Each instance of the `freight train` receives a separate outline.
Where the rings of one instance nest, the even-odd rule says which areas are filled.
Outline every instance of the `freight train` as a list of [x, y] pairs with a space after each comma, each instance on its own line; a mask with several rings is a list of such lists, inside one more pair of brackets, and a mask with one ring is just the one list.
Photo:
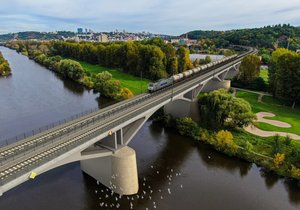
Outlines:
[[159, 90], [172, 85], [173, 84], [177, 82], [185, 79], [199, 73], [204, 71], [211, 67], [216, 66], [222, 63], [227, 62], [236, 58], [244, 56], [247, 54], [253, 53], [257, 53], [258, 52], [254, 49], [249, 47], [239, 46], [237, 46], [244, 49], [248, 51], [240, 55], [235, 55], [223, 58], [224, 59], [217, 60], [208, 64], [201, 66], [198, 67], [191, 70], [186, 71], [182, 73], [177, 74], [165, 79], [161, 79], [156, 82], [150, 83], [149, 82], [148, 89], [149, 93], [151, 93]]

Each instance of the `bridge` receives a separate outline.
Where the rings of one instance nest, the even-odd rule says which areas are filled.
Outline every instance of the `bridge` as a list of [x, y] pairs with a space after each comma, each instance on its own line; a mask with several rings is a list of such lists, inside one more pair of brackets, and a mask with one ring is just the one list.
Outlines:
[[200, 92], [206, 92], [217, 89], [230, 87], [230, 81], [225, 79], [233, 78], [237, 74], [239, 66], [243, 57], [248, 54], [257, 52], [254, 48], [232, 59], [215, 66], [209, 68], [171, 86], [150, 94], [146, 93], [86, 115], [26, 138], [20, 141], [5, 146], [0, 149], [0, 195], [34, 177], [57, 167], [76, 161], [80, 161], [82, 171], [88, 174], [117, 193], [127, 195], [138, 193], [138, 176], [135, 151], [127, 145], [130, 141], [148, 119], [152, 115], [159, 109], [164, 107], [165, 111], [176, 117], [191, 116], [197, 119], [197, 97]]

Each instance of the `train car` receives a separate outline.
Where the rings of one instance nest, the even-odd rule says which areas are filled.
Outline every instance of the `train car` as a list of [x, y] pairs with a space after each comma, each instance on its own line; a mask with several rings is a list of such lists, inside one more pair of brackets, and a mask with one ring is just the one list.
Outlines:
[[181, 78], [178, 74], [176, 75], [175, 75], [171, 77], [175, 83], [176, 82], [179, 81]]
[[154, 92], [165, 87], [170, 86], [173, 82], [173, 78], [171, 77], [166, 79], [161, 79], [156, 82], [152, 83], [151, 82], [148, 86], [148, 91], [150, 92]]
[[191, 76], [201, 71], [208, 70], [206, 69], [217, 65], [232, 59], [236, 57], [240, 57], [246, 54], [247, 54], [252, 52], [256, 50], [253, 50], [250, 52], [249, 51], [240, 55], [235, 55], [227, 57], [225, 57], [219, 60], [217, 60], [208, 64], [200, 66], [190, 70], [171, 76], [170, 78], [158, 80], [157, 82], [151, 83], [148, 86], [148, 91], [151, 93], [164, 88], [165, 87], [172, 85], [172, 84]]
[[190, 71], [186, 71], [184, 72], [183, 73], [184, 77], [189, 77], [187, 76], [191, 75]]

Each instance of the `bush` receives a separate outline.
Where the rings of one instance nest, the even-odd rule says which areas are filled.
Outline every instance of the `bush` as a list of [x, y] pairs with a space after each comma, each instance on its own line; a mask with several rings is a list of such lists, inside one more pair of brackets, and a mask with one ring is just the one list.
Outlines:
[[292, 139], [288, 136], [286, 136], [284, 140], [285, 145], [287, 146], [291, 145]]
[[91, 78], [92, 77], [84, 76], [83, 80], [83, 84], [90, 89], [92, 89], [94, 87], [94, 83]]
[[231, 154], [235, 154], [237, 152], [238, 148], [234, 141], [233, 140], [233, 135], [228, 131], [222, 130], [218, 132], [217, 132], [215, 136], [216, 144], [216, 145], [219, 150], [223, 150]]
[[282, 165], [285, 159], [285, 154], [278, 153], [276, 154], [275, 155], [273, 159], [273, 162], [276, 168], [277, 168]]
[[186, 118], [181, 118], [176, 120], [176, 126], [180, 135], [185, 136], [193, 137], [193, 138], [197, 136], [198, 126], [191, 118], [185, 117]]
[[293, 165], [292, 164], [290, 171], [291, 176], [295, 178], [299, 178], [300, 176], [300, 169], [296, 167]]
[[249, 82], [245, 82], [241, 81], [236, 78], [233, 79], [231, 83], [232, 86], [234, 87], [247, 89], [251, 90], [260, 91], [264, 91], [264, 92], [268, 91], [268, 86], [266, 82], [265, 82], [263, 78], [259, 77], [254, 80], [255, 81]]
[[122, 101], [120, 100], [124, 100], [129, 99], [134, 97], [134, 94], [127, 88], [121, 88], [121, 90], [117, 96], [116, 99]]

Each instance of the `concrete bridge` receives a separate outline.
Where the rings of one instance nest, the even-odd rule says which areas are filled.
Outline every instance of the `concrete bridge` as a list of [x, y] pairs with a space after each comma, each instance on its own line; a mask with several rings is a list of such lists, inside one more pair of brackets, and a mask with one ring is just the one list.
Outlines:
[[153, 113], [162, 107], [165, 107], [165, 111], [172, 114], [177, 117], [190, 116], [194, 117], [197, 116], [197, 95], [202, 91], [206, 92], [221, 88], [230, 88], [230, 83], [229, 79], [236, 75], [242, 58], [247, 54], [252, 53], [256, 53], [256, 50], [251, 50], [231, 60], [208, 69], [192, 76], [184, 80], [164, 89], [151, 94], [143, 94], [129, 100], [123, 101], [98, 111], [40, 133], [4, 147], [0, 148], [0, 195], [5, 192], [37, 175], [41, 174], [54, 168], [76, 161], [80, 161], [82, 170], [102, 183], [117, 193], [128, 195], [138, 193], [138, 176], [135, 151], [127, 146], [134, 136]]

